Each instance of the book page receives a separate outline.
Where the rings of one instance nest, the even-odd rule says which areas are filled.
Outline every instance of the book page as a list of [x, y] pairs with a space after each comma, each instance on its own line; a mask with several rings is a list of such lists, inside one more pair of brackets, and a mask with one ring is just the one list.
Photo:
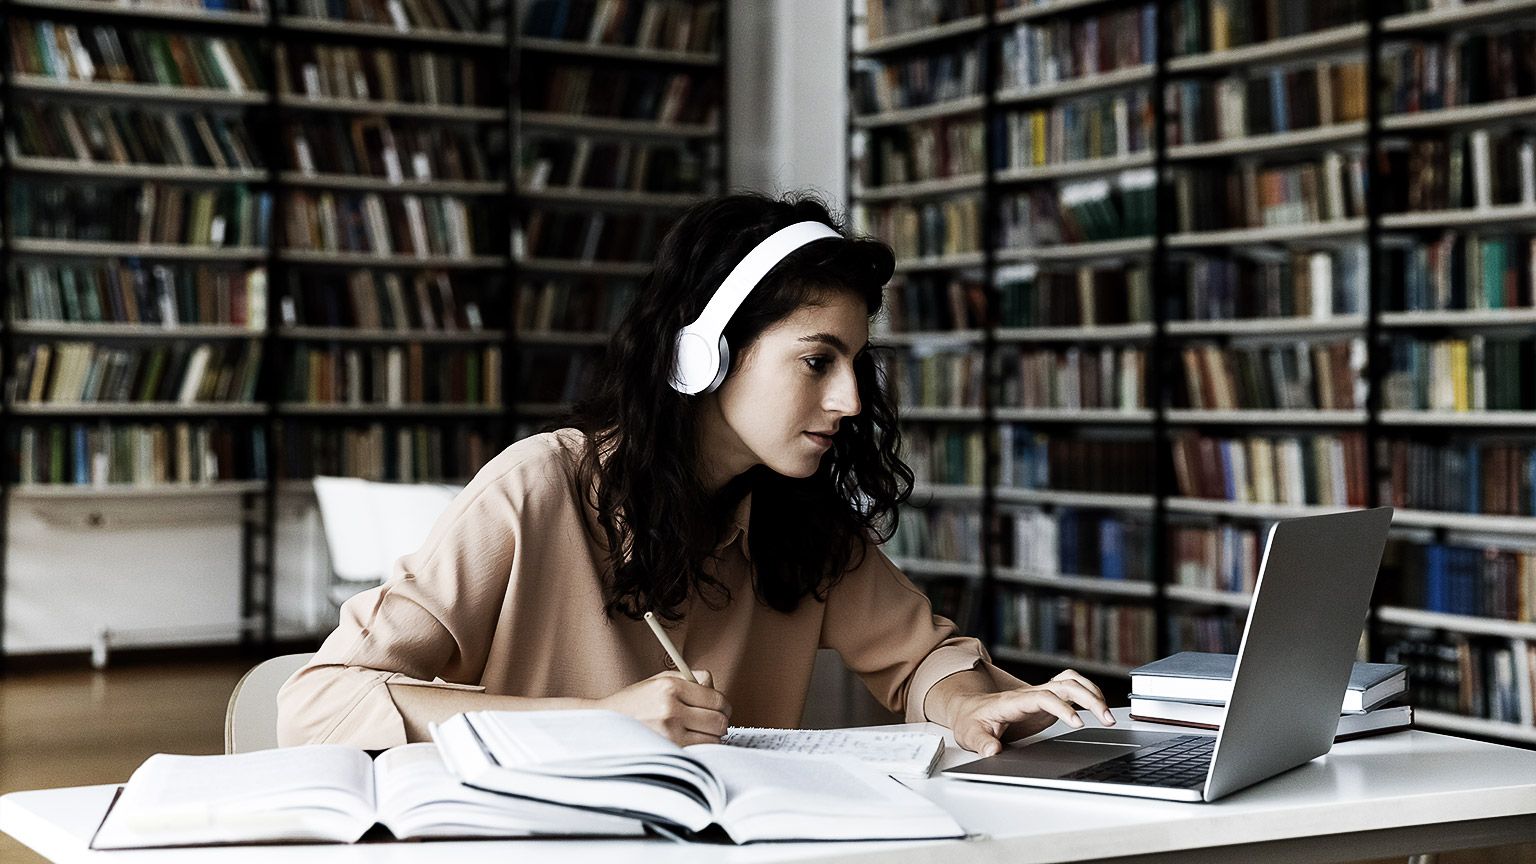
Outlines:
[[943, 746], [943, 737], [931, 733], [912, 731], [832, 729], [823, 730], [770, 729], [751, 727], [732, 727], [720, 742], [727, 746], [829, 759], [850, 760], [865, 763], [891, 773], [926, 776]]
[[683, 750], [633, 718], [616, 712], [595, 710], [509, 712], [501, 711], [470, 712], [466, 716], [501, 765], [535, 771], [541, 766], [561, 765], [561, 773], [567, 773], [571, 763], [604, 767], [662, 755], [675, 758], [683, 755]]
[[115, 848], [289, 839], [356, 840], [373, 824], [373, 769], [367, 753], [352, 747], [318, 745], [230, 755], [196, 756], [156, 754], [135, 771], [98, 834], [92, 848]]

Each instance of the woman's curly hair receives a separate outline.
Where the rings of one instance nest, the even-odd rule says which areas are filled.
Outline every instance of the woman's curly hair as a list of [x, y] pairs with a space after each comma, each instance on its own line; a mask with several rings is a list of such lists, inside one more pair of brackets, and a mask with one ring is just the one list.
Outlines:
[[[675, 222], [660, 243], [652, 271], [641, 280], [632, 304], [611, 338], [594, 394], [561, 423], [585, 432], [576, 478], [595, 509], [594, 535], [610, 550], [605, 601], [607, 615], [638, 618], [648, 611], [676, 621], [694, 596], [715, 607], [729, 601], [729, 590], [703, 569], [738, 501], [749, 492], [753, 495], [750, 530], [755, 596], [773, 609], [789, 613], [808, 595], [820, 601], [842, 574], [861, 563], [866, 537], [883, 543], [895, 529], [899, 506], [911, 493], [913, 473], [899, 458], [900, 436], [894, 403], [870, 349], [854, 360], [861, 414], [845, 418], [814, 476], [791, 479], [759, 464], [713, 495], [699, 481], [695, 399], [670, 387], [678, 331], [696, 317], [735, 265], [772, 232], [801, 221], [818, 221], [848, 235], [822, 202], [804, 194], [780, 200], [745, 192], [694, 205]], [[894, 267], [891, 249], [876, 240], [830, 238], [811, 242], [782, 259], [751, 292], [725, 329], [734, 367], [766, 328], [831, 292], [851, 291], [864, 300], [872, 317], [881, 308], [883, 287]]]

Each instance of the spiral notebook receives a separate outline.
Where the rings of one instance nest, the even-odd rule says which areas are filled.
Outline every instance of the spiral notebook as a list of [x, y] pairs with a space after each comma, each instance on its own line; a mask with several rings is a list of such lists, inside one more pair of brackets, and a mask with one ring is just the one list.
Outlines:
[[884, 773], [907, 778], [927, 778], [945, 751], [943, 736], [927, 732], [868, 729], [803, 730], [749, 727], [731, 727], [721, 741], [723, 745], [854, 763], [872, 767]]

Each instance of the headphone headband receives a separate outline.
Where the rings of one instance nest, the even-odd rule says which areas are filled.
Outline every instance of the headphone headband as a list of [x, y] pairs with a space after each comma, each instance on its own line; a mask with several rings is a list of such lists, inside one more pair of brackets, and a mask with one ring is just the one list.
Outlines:
[[731, 318], [750, 293], [772, 268], [792, 252], [813, 241], [833, 238], [842, 239], [843, 234], [819, 221], [803, 221], [778, 230], [754, 247], [729, 273], [696, 320], [684, 327], [677, 336], [677, 359], [671, 380], [672, 387], [684, 393], [693, 394], [714, 389], [723, 379], [728, 358], [723, 332]]

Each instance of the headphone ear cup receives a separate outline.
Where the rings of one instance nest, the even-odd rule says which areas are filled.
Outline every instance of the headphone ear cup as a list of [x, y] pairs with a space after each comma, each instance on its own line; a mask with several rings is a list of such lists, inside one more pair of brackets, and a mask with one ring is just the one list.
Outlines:
[[702, 392], [711, 392], [717, 389], [728, 373], [731, 357], [729, 346], [725, 336], [721, 334], [718, 345], [718, 363], [716, 373], [712, 381]]
[[717, 371], [720, 364], [712, 349], [713, 345], [706, 335], [686, 328], [678, 334], [676, 345], [677, 357], [670, 383], [673, 388], [685, 394], [695, 394], [710, 389], [704, 385], [720, 380]]

